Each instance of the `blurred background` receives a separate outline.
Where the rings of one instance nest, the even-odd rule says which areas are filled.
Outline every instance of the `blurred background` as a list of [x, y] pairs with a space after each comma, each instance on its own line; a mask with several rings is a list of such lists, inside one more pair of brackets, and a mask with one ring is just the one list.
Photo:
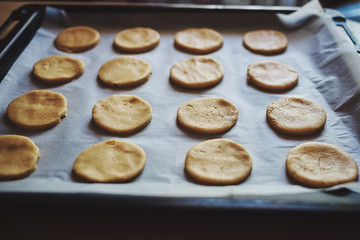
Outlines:
[[[101, 3], [109, 2], [130, 3], [137, 3], [135, 4], [144, 3], [164, 3], [187, 4], [209, 4], [232, 5], [248, 5], [271, 6], [302, 6], [311, 0], [58, 0], [36, 1], [18, 1], [20, 0], [6, 1], [0, 0], [0, 14], [6, 5], [10, 4], [19, 6], [19, 5], [30, 2], [33, 3], [52, 3], [57, 2], [74, 4], [74, 2], [88, 3], [92, 3], [96, 2]], [[324, 8], [331, 8], [339, 10], [346, 18], [360, 22], [360, 0], [319, 0], [321, 4]]]

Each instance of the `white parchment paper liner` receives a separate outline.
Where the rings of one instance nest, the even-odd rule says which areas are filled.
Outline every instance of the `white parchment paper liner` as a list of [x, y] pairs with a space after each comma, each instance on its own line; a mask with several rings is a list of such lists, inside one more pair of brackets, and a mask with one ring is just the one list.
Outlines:
[[[149, 12], [129, 13], [67, 13], [48, 7], [45, 21], [33, 39], [11, 69], [0, 85], [0, 134], [18, 134], [28, 136], [39, 146], [41, 154], [37, 170], [26, 179], [0, 182], [0, 192], [103, 193], [125, 195], [156, 196], [225, 197], [248, 195], [296, 194], [321, 190], [299, 186], [286, 176], [285, 159], [289, 150], [302, 142], [319, 141], [335, 144], [349, 153], [359, 164], [360, 158], [359, 135], [360, 110], [359, 91], [360, 82], [359, 57], [352, 46], [325, 15], [316, 0], [291, 16], [280, 16], [280, 22], [275, 15], [261, 15], [257, 13], [240, 16], [236, 14], [215, 13], [211, 15], [198, 13], [153, 13]], [[169, 70], [173, 64], [192, 56], [174, 49], [173, 37], [176, 32], [188, 27], [212, 27], [224, 35], [224, 45], [220, 50], [210, 54], [225, 67], [225, 75], [223, 81], [215, 87], [200, 91], [187, 91], [172, 85], [169, 81]], [[184, 161], [187, 151], [198, 142], [217, 137], [228, 138], [241, 144], [247, 148], [253, 158], [253, 170], [249, 178], [240, 184], [229, 186], [204, 186], [191, 181], [184, 172]], [[91, 145], [111, 138], [121, 138], [139, 145], [146, 151], [147, 159], [144, 171], [131, 182], [119, 184], [101, 184], [80, 182], [73, 176], [72, 165], [80, 152]], [[112, 49], [113, 36], [122, 29], [139, 25], [152, 27], [161, 33], [161, 42], [157, 48], [149, 52], [135, 55], [151, 63], [153, 71], [149, 81], [137, 88], [125, 90], [110, 89], [97, 82], [97, 71], [104, 62], [125, 54]], [[11, 125], [6, 118], [6, 107], [14, 98], [34, 89], [47, 89], [63, 93], [68, 100], [69, 110], [67, 116], [57, 127], [41, 132], [30, 132], [18, 130]], [[91, 111], [94, 104], [103, 97], [121, 93], [137, 95], [150, 103], [153, 109], [153, 120], [145, 129], [133, 135], [121, 137], [105, 133], [97, 128], [91, 121]], [[311, 99], [324, 107], [329, 117], [324, 130], [317, 135], [306, 137], [291, 137], [277, 134], [266, 124], [265, 111], [268, 104], [284, 96], [296, 96]], [[183, 131], [176, 125], [176, 112], [179, 105], [191, 99], [206, 96], [223, 97], [233, 102], [239, 109], [239, 120], [232, 130], [222, 135], [210, 136], [198, 136]], [[246, 83], [246, 69], [250, 63], [264, 59], [275, 59], [293, 66], [300, 73], [299, 84], [293, 89], [284, 93], [267, 93], [254, 88]], [[39, 83], [31, 76], [32, 66], [36, 61], [54, 54], [72, 55], [86, 62], [86, 71], [78, 80], [59, 86], [50, 86]], [[102, 37], [100, 44], [92, 50], [78, 54], [69, 54], [58, 51], [53, 44], [53, 40], [62, 29], [74, 25], [89, 25], [98, 29]], [[261, 28], [277, 29], [285, 32], [289, 40], [289, 47], [285, 53], [273, 56], [264, 56], [251, 53], [242, 46], [242, 37], [245, 32]], [[360, 184], [355, 182], [334, 187], [340, 188], [344, 187], [360, 193]], [[299, 17], [305, 13], [306, 19]]]

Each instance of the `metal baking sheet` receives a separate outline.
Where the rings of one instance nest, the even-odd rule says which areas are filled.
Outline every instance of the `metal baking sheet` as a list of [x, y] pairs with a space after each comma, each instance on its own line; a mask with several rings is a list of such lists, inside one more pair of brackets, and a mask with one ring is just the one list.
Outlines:
[[[353, 47], [319, 8], [317, 12], [293, 17], [277, 17], [279, 12], [289, 13], [293, 11], [260, 11], [240, 9], [143, 7], [89, 8], [59, 7], [47, 7], [42, 25], [6, 75], [0, 86], [1, 110], [0, 134], [16, 134], [28, 136], [39, 146], [41, 154], [37, 170], [26, 179], [0, 182], [0, 192], [2, 196], [24, 194], [41, 196], [46, 195], [110, 197], [165, 200], [169, 202], [204, 206], [217, 204], [238, 207], [245, 206], [285, 208], [287, 202], [293, 207], [316, 206], [317, 210], [331, 202], [345, 208], [357, 206], [360, 187], [358, 182], [346, 184], [329, 189], [312, 189], [300, 186], [287, 177], [285, 170], [285, 160], [288, 150], [303, 142], [318, 141], [332, 143], [344, 149], [359, 163], [360, 150], [359, 145], [359, 84], [358, 56]], [[193, 55], [179, 51], [173, 45], [173, 37], [176, 32], [189, 27], [209, 27], [218, 31], [224, 36], [224, 46], [219, 50], [210, 54], [225, 67], [224, 80], [215, 87], [197, 91], [189, 91], [176, 87], [169, 82], [169, 71], [172, 65]], [[240, 184], [228, 186], [204, 186], [193, 181], [184, 173], [184, 161], [186, 153], [196, 143], [213, 138], [228, 138], [241, 144], [249, 150], [253, 160], [253, 170], [250, 177]], [[98, 184], [82, 182], [73, 175], [72, 166], [77, 155], [86, 148], [96, 143], [113, 138], [120, 138], [137, 144], [145, 150], [147, 159], [144, 171], [131, 182], [119, 184]], [[41, 132], [31, 132], [19, 130], [13, 127], [6, 117], [6, 107], [14, 98], [34, 89], [47, 89], [64, 94], [68, 101], [69, 114], [57, 127]], [[102, 132], [91, 122], [91, 108], [101, 98], [114, 94], [134, 94], [148, 101], [153, 107], [153, 120], [146, 128], [131, 136], [118, 136]], [[297, 96], [311, 99], [323, 106], [327, 113], [328, 119], [324, 130], [318, 134], [306, 137], [291, 137], [277, 134], [266, 124], [265, 113], [266, 106], [283, 96]], [[222, 135], [206, 136], [191, 134], [180, 129], [176, 123], [176, 109], [183, 103], [191, 99], [207, 96], [223, 97], [233, 102], [239, 109], [238, 123], [228, 132]], [[124, 90], [107, 88], [97, 81], [97, 71], [104, 62], [122, 55], [134, 55], [151, 63], [153, 72], [148, 82], [136, 88]], [[255, 88], [246, 82], [246, 69], [250, 63], [265, 59], [273, 59], [288, 63], [300, 73], [299, 83], [294, 89], [280, 93], [268, 93]], [[40, 59], [55, 54], [71, 55], [86, 62], [86, 72], [78, 79], [63, 85], [51, 86], [36, 82], [31, 73], [33, 64]], [[139, 54], [128, 54], [117, 51], [112, 46], [113, 37], [120, 30], [137, 26], [152, 27], [161, 33], [161, 44], [150, 52]], [[98, 29], [102, 37], [100, 44], [92, 50], [78, 54], [69, 54], [58, 51], [52, 41], [63, 28], [75, 25], [87, 25]], [[276, 29], [284, 32], [289, 40], [289, 46], [285, 53], [272, 56], [265, 56], [251, 53], [242, 46], [242, 37], [245, 32], [256, 29]], [[328, 193], [340, 189], [350, 190], [343, 196], [332, 195]], [[310, 12], [306, 9], [298, 13]]]

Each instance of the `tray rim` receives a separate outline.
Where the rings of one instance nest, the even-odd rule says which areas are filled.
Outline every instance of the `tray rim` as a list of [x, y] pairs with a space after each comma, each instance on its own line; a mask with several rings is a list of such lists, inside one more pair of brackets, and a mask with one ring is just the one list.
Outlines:
[[[149, 210], [156, 211], [161, 210], [184, 211], [201, 211], [210, 212], [253, 213], [253, 212], [271, 214], [283, 213], [288, 214], [324, 215], [347, 216], [360, 216], [360, 194], [354, 193], [346, 189], [342, 189], [333, 193], [341, 197], [345, 195], [356, 195], [357, 201], [351, 204], [341, 204], [330, 201], [323, 203], [318, 203], [295, 200], [279, 199], [280, 195], [270, 196], [246, 196], [226, 198], [222, 197], [174, 197], [142, 196], [124, 195], [97, 193], [4, 193], [0, 193], [0, 201], [1, 205], [0, 209], [9, 209], [21, 207], [27, 208], [40, 207], [53, 209], [60, 207], [82, 209], [109, 209], [137, 211], [142, 210]], [[316, 196], [319, 193], [311, 193]], [[281, 195], [283, 196], [292, 196], [291, 195]]]

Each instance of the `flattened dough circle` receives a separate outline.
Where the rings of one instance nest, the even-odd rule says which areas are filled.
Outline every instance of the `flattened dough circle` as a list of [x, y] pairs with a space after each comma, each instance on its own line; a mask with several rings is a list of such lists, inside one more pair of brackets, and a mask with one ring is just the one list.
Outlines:
[[123, 51], [136, 53], [149, 51], [153, 49], [160, 44], [160, 34], [156, 31], [154, 29], [141, 27], [137, 27], [135, 28], [131, 28], [123, 30], [117, 33], [114, 39], [114, 44], [118, 49]]
[[93, 182], [109, 183], [110, 182], [122, 182], [127, 181], [137, 176], [144, 168], [146, 159], [146, 155], [142, 148], [135, 144], [122, 140], [111, 139], [91, 146], [80, 153], [74, 162], [73, 169], [76, 174], [84, 179]]
[[70, 27], [63, 30], [59, 33], [54, 42], [55, 46], [60, 50], [65, 52], [72, 53], [84, 52], [93, 48], [100, 42], [100, 33], [96, 29], [86, 26], [73, 26], [75, 27]]
[[97, 126], [106, 131], [117, 134], [128, 134], [136, 132], [143, 128], [151, 122], [152, 116], [152, 110], [150, 104], [144, 100], [139, 97], [131, 95], [120, 95], [113, 95], [102, 99], [95, 104], [92, 111], [92, 116], [94, 121]]
[[218, 32], [212, 29], [206, 28], [189, 28], [184, 30], [180, 31], [175, 34], [174, 41], [175, 46], [183, 50], [196, 54], [203, 54], [212, 52], [217, 50], [221, 48], [223, 44], [223, 39], [222, 35]]
[[42, 59], [35, 63], [33, 67], [33, 73], [36, 78], [41, 81], [47, 83], [55, 84], [64, 83], [68, 82], [79, 77], [84, 73], [85, 67], [85, 63], [81, 60], [77, 59], [67, 56], [58, 55], [54, 55], [49, 57]]
[[288, 41], [286, 36], [282, 32], [273, 30], [256, 30], [254, 31], [250, 31], [245, 34], [243, 38], [243, 43], [245, 47], [251, 51], [256, 53], [267, 54], [274, 54], [281, 53], [285, 51], [288, 45]]
[[67, 110], [67, 103], [66, 99], [62, 94], [55, 92], [47, 90], [33, 90], [20, 96], [12, 101], [7, 108], [7, 115], [10, 121], [18, 127], [23, 129], [32, 130], [44, 130], [52, 127], [60, 123], [62, 118], [66, 116]]
[[225, 132], [232, 128], [235, 124], [237, 120], [238, 116], [238, 110], [236, 106], [228, 100], [222, 98], [206, 97], [204, 98], [199, 98], [191, 100], [183, 104], [178, 108], [177, 115], [177, 119], [179, 124], [185, 128], [191, 131], [204, 134], [216, 134]]
[[293, 87], [297, 84], [299, 75], [297, 71], [288, 65], [277, 61], [271, 60], [267, 60], [265, 61], [261, 61], [253, 63], [248, 66], [247, 73], [247, 79], [249, 83], [252, 83], [262, 89], [273, 91], [281, 91], [289, 89]]
[[186, 156], [185, 163], [185, 169], [187, 173], [195, 179], [206, 184], [225, 185], [238, 183], [242, 181], [250, 175], [252, 168], [252, 162], [251, 157], [247, 150], [242, 145], [227, 139], [214, 139], [198, 143], [189, 150]]
[[292, 97], [284, 97], [269, 105], [266, 110], [266, 117], [269, 124], [271, 126], [276, 130], [283, 133], [291, 135], [305, 135], [312, 134], [321, 130], [324, 126], [327, 118], [325, 110], [321, 106], [314, 102], [304, 98]]
[[358, 178], [358, 168], [356, 163], [350, 155], [338, 147], [327, 143], [317, 142], [308, 142], [299, 145], [289, 151], [286, 160], [286, 170], [291, 177], [301, 184], [310, 187], [330, 187], [339, 184], [354, 181]]
[[26, 177], [32, 173], [37, 167], [37, 162], [40, 156], [39, 148], [35, 144], [30, 138], [24, 136], [14, 135], [2, 135], [0, 138], [0, 179], [6, 180], [17, 179]]
[[151, 64], [141, 59], [136, 57], [127, 56], [125, 57], [119, 57], [111, 60], [103, 64], [100, 68], [98, 74], [99, 80], [105, 84], [112, 87], [125, 88], [138, 86], [148, 80], [151, 74]]
[[183, 88], [196, 89], [204, 88], [214, 86], [222, 80], [224, 73], [224, 69], [222, 65], [214, 59], [210, 57], [206, 56], [196, 56], [177, 63], [173, 65], [170, 71], [170, 78], [174, 83]]

